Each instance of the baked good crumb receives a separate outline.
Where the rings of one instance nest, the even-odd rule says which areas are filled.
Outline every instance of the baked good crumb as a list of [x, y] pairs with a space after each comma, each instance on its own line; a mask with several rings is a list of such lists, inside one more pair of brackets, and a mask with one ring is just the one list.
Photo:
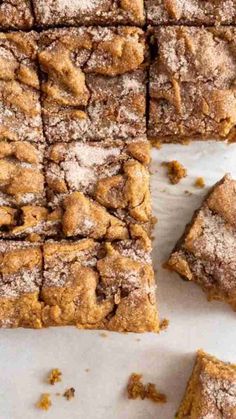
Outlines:
[[214, 186], [203, 202], [199, 210], [195, 212], [191, 222], [187, 227], [184, 234], [175, 247], [166, 265], [167, 268], [180, 274], [185, 280], [195, 282], [200, 285], [203, 290], [207, 294], [208, 300], [217, 300], [224, 301], [230, 304], [235, 311], [236, 307], [236, 272], [235, 268], [236, 264], [236, 240], [235, 236], [236, 222], [235, 216], [236, 210], [236, 181], [231, 178], [230, 175], [226, 175], [223, 179]]
[[51, 385], [55, 385], [53, 384], [63, 381], [61, 380], [62, 376], [62, 372], [59, 369], [55, 368], [57, 369], [52, 369], [49, 374], [48, 377], [48, 381]]
[[165, 330], [169, 327], [169, 323], [170, 323], [168, 319], [164, 318], [166, 319], [162, 319], [160, 322], [160, 331], [164, 331]]
[[225, 418], [234, 419], [236, 411], [236, 365], [223, 362], [199, 349], [197, 355], [195, 365], [187, 386], [185, 394], [179, 409], [176, 415], [176, 419], [197, 418], [197, 419], [214, 418]]
[[104, 332], [100, 333], [100, 336], [104, 338], [107, 338], [108, 336], [108, 334]]
[[36, 403], [36, 407], [39, 409], [43, 410], [48, 411], [49, 409], [52, 405], [51, 397], [49, 393], [43, 393], [40, 397], [39, 401]]
[[66, 400], [70, 401], [71, 399], [75, 397], [75, 389], [72, 387], [68, 389], [64, 392], [63, 396], [67, 399]]
[[194, 185], [199, 188], [204, 188], [205, 186], [205, 179], [202, 177], [198, 177], [195, 182]]
[[181, 179], [187, 176], [187, 170], [181, 163], [176, 160], [172, 160], [174, 161], [164, 162], [161, 164], [166, 167], [167, 167], [169, 180], [172, 184], [176, 184], [180, 182]]
[[143, 400], [148, 399], [156, 403], [166, 403], [167, 399], [165, 395], [159, 392], [156, 388], [155, 384], [151, 383], [144, 385], [141, 380], [142, 379], [142, 375], [136, 373], [132, 373], [129, 379], [127, 387], [128, 398], [134, 400], [140, 398]]

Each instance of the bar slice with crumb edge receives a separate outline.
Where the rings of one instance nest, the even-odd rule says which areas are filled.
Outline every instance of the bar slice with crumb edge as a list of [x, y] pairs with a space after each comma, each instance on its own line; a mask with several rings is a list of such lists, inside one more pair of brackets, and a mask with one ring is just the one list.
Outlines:
[[31, 8], [31, 4], [30, 0], [2, 0], [0, 6], [0, 29], [29, 29], [33, 26], [33, 14]]
[[110, 240], [120, 240], [128, 238], [130, 225], [139, 224], [151, 235], [153, 221], [151, 208], [149, 162], [150, 164], [150, 145], [144, 137], [127, 141], [111, 141], [82, 143], [82, 142], [59, 143], [50, 147], [47, 154], [46, 174], [48, 202], [52, 209], [62, 207], [62, 223], [63, 231], [66, 237], [72, 237], [76, 236]]
[[199, 349], [194, 368], [186, 389], [185, 395], [178, 411], [176, 415], [176, 419], [199, 419], [212, 418], [216, 419], [225, 418], [234, 419], [236, 416], [236, 365], [223, 362]]
[[147, 11], [147, 19], [148, 23], [153, 25], [162, 24], [172, 24], [203, 25], [236, 24], [236, 0], [221, 0], [213, 1], [191, 0], [146, 0], [145, 4]]
[[158, 140], [162, 142], [182, 142], [188, 139], [210, 139], [234, 141], [236, 137], [236, 115], [235, 111], [236, 105], [235, 85], [236, 63], [235, 59], [236, 43], [236, 29], [232, 27], [217, 27], [205, 28], [173, 26], [151, 29], [151, 37], [153, 45], [154, 60], [150, 70], [150, 112], [148, 134], [152, 141]]
[[83, 25], [98, 25], [125, 24], [130, 25], [130, 24], [139, 26], [145, 24], [144, 7], [143, 0], [123, 0], [119, 1], [115, 0], [72, 0], [68, 1], [64, 0], [33, 0], [33, 2], [36, 19], [37, 24], [41, 26], [66, 25], [70, 26]]
[[236, 311], [236, 181], [232, 179], [228, 174], [220, 182], [215, 185], [203, 203], [201, 207], [195, 214], [191, 222], [186, 228], [184, 235], [177, 244], [170, 257], [166, 265], [167, 268], [180, 274], [184, 279], [198, 283], [206, 293], [209, 300], [218, 300], [228, 302]]
[[105, 329], [120, 332], [155, 332], [159, 331], [159, 325], [155, 295], [155, 281], [150, 257], [151, 245], [150, 241], [145, 234], [132, 226], [131, 239], [111, 243], [94, 241], [93, 239], [85, 239], [77, 241], [46, 242], [44, 246], [44, 278], [41, 297], [44, 302], [44, 307], [42, 313], [42, 319], [44, 326], [54, 326], [73, 325], [85, 329]]
[[0, 327], [7, 328], [23, 327], [38, 328], [42, 328], [41, 315], [41, 310], [42, 306], [39, 300], [39, 292], [42, 285], [43, 272], [42, 261], [42, 250], [40, 245], [21, 241], [7, 241], [0, 240]]
[[124, 139], [137, 137], [145, 134], [146, 128], [145, 118], [146, 104], [146, 71], [144, 67], [146, 56], [145, 34], [141, 29], [132, 27], [115, 27], [108, 28], [97, 27], [79, 28], [53, 29], [41, 33], [39, 43], [39, 62], [42, 70], [43, 114], [46, 138], [50, 143], [61, 142], [79, 141], [103, 140], [107, 138], [114, 139]]

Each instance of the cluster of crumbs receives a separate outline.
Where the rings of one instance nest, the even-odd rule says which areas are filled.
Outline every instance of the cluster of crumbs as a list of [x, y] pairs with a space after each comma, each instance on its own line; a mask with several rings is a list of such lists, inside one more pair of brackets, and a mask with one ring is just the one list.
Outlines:
[[180, 182], [181, 179], [187, 176], [187, 170], [181, 163], [176, 160], [172, 160], [174, 161], [167, 162], [163, 162], [162, 165], [163, 166], [167, 168], [168, 174], [169, 179], [172, 184], [176, 184]]
[[72, 386], [71, 388], [67, 389], [64, 393], [63, 395], [68, 401], [75, 397], [75, 390]]
[[145, 384], [142, 383], [141, 378], [142, 380], [142, 375], [136, 373], [132, 373], [129, 379], [127, 387], [128, 398], [131, 399], [135, 400], [139, 398], [143, 399], [148, 399], [156, 403], [165, 403], [167, 402], [167, 398], [165, 394], [159, 392], [156, 388], [155, 384], [151, 383]]
[[62, 373], [61, 372], [59, 369], [52, 369], [50, 373], [49, 372], [48, 381], [51, 385], [54, 385], [56, 383], [61, 382]]
[[52, 405], [51, 398], [50, 394], [48, 393], [43, 393], [40, 398], [36, 405], [37, 408], [43, 410], [47, 411], [51, 406]]

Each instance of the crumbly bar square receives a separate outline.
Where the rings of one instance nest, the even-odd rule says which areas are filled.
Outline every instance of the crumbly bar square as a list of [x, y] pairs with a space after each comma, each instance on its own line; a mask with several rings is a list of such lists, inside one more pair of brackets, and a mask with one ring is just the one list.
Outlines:
[[146, 72], [145, 68], [146, 49], [144, 32], [140, 28], [128, 27], [105, 28], [99, 27], [56, 29], [42, 32], [39, 41], [39, 60], [42, 72], [43, 108], [43, 113], [45, 132], [47, 139], [50, 143], [76, 141], [81, 140], [86, 141], [90, 140], [121, 139], [143, 135], [146, 130], [145, 116], [146, 100]]
[[236, 140], [236, 115], [235, 111], [236, 99], [235, 79], [236, 69], [236, 29], [229, 27], [214, 28], [178, 27], [171, 26], [154, 29], [152, 33], [153, 49], [155, 58], [150, 71], [150, 113], [148, 134], [151, 140], [158, 140], [164, 142], [180, 142], [187, 139], [196, 139]]
[[112, 243], [85, 239], [78, 241], [63, 241], [59, 242], [49, 241], [44, 246], [44, 278], [41, 297], [44, 302], [44, 307], [42, 311], [42, 319], [44, 326], [53, 326], [74, 325], [80, 328], [89, 329], [104, 329], [122, 332], [157, 332], [159, 327], [155, 296], [155, 284], [150, 255], [151, 248], [150, 241], [145, 234], [140, 235], [136, 230], [131, 239]]
[[180, 274], [184, 279], [198, 283], [206, 293], [209, 300], [220, 300], [229, 303], [236, 311], [236, 203], [236, 181], [232, 179], [228, 174], [220, 182], [216, 184], [200, 208], [195, 214], [190, 224], [186, 229], [184, 235], [177, 244], [167, 263], [168, 268]]
[[236, 24], [236, 0], [221, 0], [213, 1], [191, 0], [146, 0], [145, 4], [147, 11], [147, 19], [148, 23], [153, 25], [162, 24], [179, 23], [184, 24], [203, 25]]
[[152, 218], [150, 192], [150, 177], [149, 173], [150, 147], [147, 140], [140, 138], [132, 141], [91, 142], [87, 143], [77, 142], [55, 144], [50, 147], [47, 154], [46, 175], [48, 202], [52, 209], [62, 207], [62, 227], [65, 236], [70, 237], [76, 236], [110, 240], [120, 240], [128, 238], [130, 227], [134, 224], [142, 226], [150, 235], [152, 228]]
[[123, 0], [119, 1], [115, 0], [72, 0], [68, 1], [64, 0], [33, 0], [34, 9], [36, 18], [36, 23], [41, 26], [64, 25], [74, 26], [79, 25], [97, 25], [101, 24], [105, 25], [118, 24], [130, 24], [139, 26], [145, 23], [144, 7], [143, 0]]
[[34, 21], [32, 12], [31, 8], [31, 4], [30, 0], [2, 0], [0, 6], [0, 29], [10, 29], [8, 28], [17, 29], [30, 29], [32, 26]]
[[41, 315], [41, 304], [39, 301], [39, 292], [42, 285], [42, 251], [40, 245], [27, 242], [5, 241], [0, 240], [0, 327], [8, 328], [21, 327], [42, 328]]
[[38, 35], [34, 32], [25, 33], [21, 32], [10, 32], [6, 33], [0, 33], [0, 140], [4, 139], [19, 141], [44, 142], [43, 136], [41, 114], [39, 87], [39, 82], [37, 66], [37, 43]]
[[188, 384], [184, 398], [176, 415], [176, 419], [202, 419], [211, 418], [217, 419], [223, 418], [232, 419], [236, 418], [236, 365], [223, 362], [212, 356], [202, 351], [198, 351], [194, 368]]

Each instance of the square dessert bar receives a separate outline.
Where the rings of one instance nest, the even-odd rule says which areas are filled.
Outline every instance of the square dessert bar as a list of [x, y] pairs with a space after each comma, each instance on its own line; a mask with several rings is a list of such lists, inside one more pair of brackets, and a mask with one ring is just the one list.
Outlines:
[[219, 0], [215, 1], [203, 0], [146, 0], [145, 3], [147, 11], [147, 17], [148, 23], [155, 25], [159, 24], [178, 23], [184, 24], [203, 25], [228, 24], [236, 24], [236, 0]]
[[122, 332], [158, 332], [159, 326], [155, 296], [155, 283], [150, 256], [151, 247], [150, 241], [144, 233], [140, 234], [139, 228], [134, 230], [131, 239], [112, 243], [97, 242], [91, 239], [86, 239], [74, 242], [66, 241], [57, 242], [49, 241], [44, 246], [44, 278], [41, 297], [44, 302], [44, 307], [42, 311], [42, 319], [44, 326], [52, 326], [75, 325], [80, 328], [95, 329], [104, 329]]
[[184, 398], [176, 415], [176, 419], [216, 419], [220, 418], [231, 419], [236, 419], [236, 365], [223, 362], [210, 355], [205, 353], [202, 351], [198, 351], [194, 368], [188, 384]]
[[43, 138], [41, 114], [41, 110], [39, 98], [39, 80], [37, 70], [37, 41], [38, 35], [33, 32], [28, 33], [18, 32], [12, 32], [8, 33], [0, 33], [0, 139], [17, 140], [24, 140], [34, 142], [43, 142]]
[[30, 29], [33, 24], [33, 16], [31, 8], [31, 4], [30, 0], [2, 0], [0, 6], [0, 29], [7, 29], [11, 28], [18, 29]]
[[184, 235], [177, 244], [167, 263], [168, 268], [180, 274], [184, 279], [198, 283], [206, 293], [209, 300], [215, 299], [228, 302], [236, 311], [236, 181], [231, 179], [228, 174], [218, 183], [214, 187], [209, 195], [203, 203], [201, 208], [196, 212], [190, 224], [186, 229]]
[[181, 142], [187, 138], [192, 139], [196, 138], [200, 139], [235, 140], [236, 136], [235, 128], [236, 122], [236, 90], [235, 85], [236, 75], [236, 29], [228, 27], [215, 28], [177, 27], [172, 26], [153, 29], [152, 38], [155, 58], [150, 71], [150, 113], [148, 134], [151, 139], [167, 142]]
[[7, 241], [0, 241], [0, 327], [10, 328], [17, 327], [25, 327], [38, 328], [42, 327], [41, 316], [41, 304], [39, 301], [39, 292], [42, 285], [42, 251], [39, 245], [25, 242]]
[[79, 25], [93, 25], [104, 24], [108, 25], [115, 24], [125, 24], [142, 25], [145, 23], [144, 8], [143, 0], [123, 0], [119, 1], [115, 0], [72, 0], [68, 1], [64, 0], [33, 0], [34, 9], [36, 18], [36, 23], [41, 26], [64, 25], [74, 26]]
[[93, 139], [100, 140], [108, 138], [115, 139], [125, 139], [145, 134], [146, 128], [145, 117], [146, 99], [146, 72], [144, 65], [146, 55], [145, 36], [140, 28], [128, 27], [105, 28], [99, 27], [80, 28], [56, 29], [42, 32], [39, 41], [39, 60], [42, 71], [43, 113], [45, 132], [47, 139], [50, 143], [78, 140], [88, 141]]
[[139, 139], [128, 141], [83, 142], [57, 143], [50, 147], [47, 154], [46, 175], [48, 202], [52, 209], [62, 207], [62, 225], [65, 236], [69, 237], [76, 236], [89, 237], [95, 239], [120, 240], [128, 238], [130, 226], [134, 224], [140, 224], [150, 235], [152, 228], [152, 218], [150, 192], [150, 177], [149, 173], [150, 147], [147, 139]]

